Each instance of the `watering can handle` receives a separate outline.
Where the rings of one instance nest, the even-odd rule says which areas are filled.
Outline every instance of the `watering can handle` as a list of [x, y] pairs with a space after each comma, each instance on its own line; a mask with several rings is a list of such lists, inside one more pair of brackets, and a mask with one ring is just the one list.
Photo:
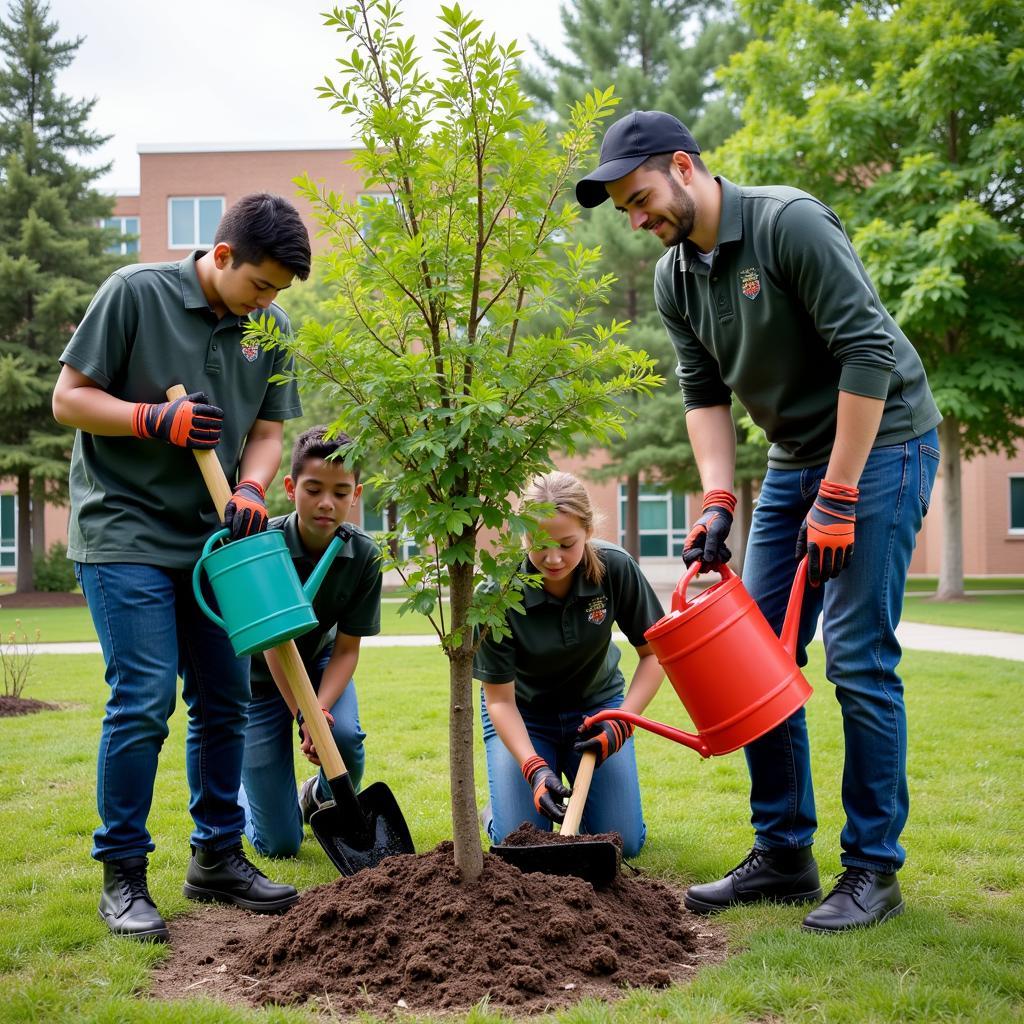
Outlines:
[[[339, 779], [346, 775], [347, 771], [296, 647], [294, 640], [290, 640], [272, 649], [282, 669], [293, 697], [301, 710], [325, 773], [329, 779]], [[232, 493], [222, 466], [213, 450], [192, 449], [218, 514], [221, 518]], [[188, 393], [182, 385], [175, 385], [167, 390], [168, 399], [173, 400]]]
[[226, 529], [217, 530], [207, 541], [200, 557], [197, 561], [192, 574], [193, 593], [201, 609], [209, 619], [226, 631], [226, 624], [222, 617], [216, 614], [208, 605], [201, 592], [201, 573], [206, 558], [210, 553], [215, 542], [230, 535], [230, 531]]
[[587, 728], [602, 721], [619, 720], [628, 722], [693, 749], [704, 758], [711, 757], [711, 751], [707, 744], [699, 735], [691, 734], [632, 713], [615, 709], [607, 709], [584, 719], [583, 727]]
[[[698, 559], [689, 568], [678, 584], [672, 595], [672, 612], [682, 612], [688, 605], [686, 594], [689, 584], [702, 568], [702, 562]], [[724, 582], [736, 575], [723, 562], [718, 570]]]

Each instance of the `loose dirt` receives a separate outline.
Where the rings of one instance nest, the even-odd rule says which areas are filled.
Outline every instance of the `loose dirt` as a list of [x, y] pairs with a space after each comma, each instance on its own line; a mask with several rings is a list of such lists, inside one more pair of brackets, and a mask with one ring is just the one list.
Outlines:
[[154, 995], [160, 999], [203, 997], [256, 1006], [272, 1003], [301, 1003], [348, 1016], [364, 1010], [383, 1017], [396, 1009], [445, 1012], [468, 1009], [484, 998], [523, 1014], [546, 1011], [589, 997], [615, 999], [628, 987], [663, 987], [690, 979], [699, 967], [725, 959], [724, 937], [704, 919], [687, 914], [668, 885], [641, 876], [621, 877], [600, 892], [579, 878], [523, 873], [494, 855], [485, 855], [483, 874], [476, 885], [463, 885], [454, 864], [452, 844], [446, 841], [427, 854], [390, 857], [374, 868], [310, 890], [282, 917], [258, 917], [233, 908], [206, 908], [170, 921], [171, 957], [156, 970]]
[[623, 839], [619, 833], [589, 834], [567, 836], [551, 831], [543, 830], [528, 822], [521, 825], [502, 840], [503, 845], [511, 847], [548, 846], [570, 845], [580, 843], [606, 842], [613, 843], [621, 852]]
[[49, 710], [59, 710], [59, 705], [34, 699], [18, 697], [7, 695], [0, 695], [0, 718], [31, 714]]

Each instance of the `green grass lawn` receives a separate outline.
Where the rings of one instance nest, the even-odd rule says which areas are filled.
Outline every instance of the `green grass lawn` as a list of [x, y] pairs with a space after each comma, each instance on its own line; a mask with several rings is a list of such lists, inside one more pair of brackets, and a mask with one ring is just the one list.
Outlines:
[[[821, 1024], [958, 1021], [991, 1024], [1024, 1020], [1024, 867], [1019, 826], [1024, 817], [1024, 750], [1020, 741], [1024, 695], [1018, 663], [912, 652], [903, 659], [910, 716], [911, 820], [903, 838], [910, 857], [901, 878], [909, 910], [884, 928], [846, 936], [814, 936], [799, 930], [800, 908], [740, 908], [721, 916], [733, 954], [724, 964], [701, 971], [691, 985], [655, 992], [640, 990], [611, 1005], [589, 1002], [557, 1015], [566, 1024], [630, 1024], [661, 1021], [724, 1024]], [[313, 1022], [303, 1009], [241, 1010], [207, 1002], [155, 1003], [146, 998], [149, 970], [167, 951], [111, 938], [95, 913], [101, 870], [88, 856], [95, 822], [94, 759], [105, 690], [99, 656], [38, 656], [26, 696], [63, 702], [61, 712], [0, 720], [0, 872], [0, 1023], [144, 1024]], [[394, 789], [420, 851], [449, 836], [446, 742], [447, 665], [432, 649], [365, 650], [358, 674], [361, 716], [368, 735], [367, 782], [382, 778]], [[639, 736], [638, 749], [649, 839], [638, 865], [679, 885], [715, 877], [738, 862], [750, 844], [746, 769], [741, 754], [703, 761], [690, 751], [647, 733]], [[190, 826], [183, 763], [184, 711], [178, 708], [163, 755], [150, 826], [158, 848], [151, 861], [152, 891], [165, 915], [179, 915], [191, 907], [181, 894]], [[838, 707], [822, 677], [821, 650], [815, 647], [807, 674], [818, 691], [809, 704], [820, 822], [817, 852], [824, 879], [838, 870], [842, 737]], [[304, 887], [336, 877], [320, 848], [310, 839], [298, 858], [267, 867], [274, 877]], [[684, 711], [667, 685], [651, 710], [652, 716], [686, 728]], [[500, 1018], [482, 1007], [452, 1020], [460, 1024], [489, 1024]], [[477, 791], [485, 799], [482, 750], [477, 751]], [[298, 778], [309, 767], [298, 758]]]
[[[1017, 632], [1024, 632], [1024, 593], [1017, 595], [988, 594], [969, 598], [961, 602], [937, 603], [924, 596], [909, 596], [905, 603], [903, 616], [904, 620], [948, 626]], [[5, 609], [0, 596], [0, 637], [6, 639], [14, 629], [20, 639], [24, 634], [34, 641], [37, 628], [41, 642], [95, 641], [96, 637], [88, 611], [85, 607], [72, 608]], [[415, 613], [399, 616], [396, 603], [384, 602], [381, 608], [382, 635], [427, 635], [433, 632], [429, 622], [421, 615]]]
[[[14, 630], [20, 642], [24, 634], [34, 643], [38, 629], [40, 642], [73, 642], [96, 641], [96, 636], [87, 607], [57, 608], [32, 608], [28, 609], [4, 608], [2, 596], [0, 596], [0, 635], [5, 641]], [[430, 623], [421, 615], [415, 613], [399, 616], [396, 603], [386, 602], [381, 605], [382, 635], [422, 635], [434, 633]]]
[[[967, 577], [964, 581], [964, 590], [1024, 590], [1024, 577], [987, 576], [983, 577]], [[934, 593], [937, 588], [938, 579], [933, 577], [925, 578], [915, 577], [908, 579], [906, 589], [910, 592], [925, 592]]]
[[927, 596], [908, 596], [905, 601], [902, 618], [907, 621], [927, 623], [936, 625], [1024, 633], [1024, 593], [1018, 594], [984, 594], [968, 597], [962, 601], [950, 602], [938, 602]]

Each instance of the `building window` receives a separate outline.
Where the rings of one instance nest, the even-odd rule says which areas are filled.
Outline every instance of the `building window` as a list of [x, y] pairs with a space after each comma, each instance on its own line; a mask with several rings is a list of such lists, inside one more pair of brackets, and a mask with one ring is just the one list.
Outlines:
[[[365, 486], [361, 498], [362, 520], [361, 526], [364, 530], [374, 536], [380, 542], [381, 534], [392, 529], [391, 517], [386, 506], [377, 504], [377, 499], [371, 488]], [[400, 556], [403, 561], [418, 553], [419, 548], [409, 537], [403, 537], [401, 544]]]
[[16, 496], [12, 494], [2, 494], [0, 498], [0, 570], [15, 569], [17, 564], [17, 519]]
[[172, 197], [168, 201], [169, 248], [192, 248], [212, 245], [218, 224], [223, 214], [225, 201], [223, 197]]
[[[640, 557], [680, 557], [688, 530], [687, 524], [685, 495], [674, 493], [655, 486], [641, 485], [638, 510], [640, 549]], [[619, 484], [619, 502], [620, 544], [624, 544], [627, 509], [627, 489], [624, 483]]]
[[1024, 533], [1024, 475], [1009, 476], [1010, 504], [1009, 528], [1012, 533]]
[[124, 255], [137, 254], [139, 250], [140, 223], [138, 216], [130, 216], [120, 217], [116, 216], [102, 220], [101, 225], [104, 229], [117, 230], [120, 240], [114, 242], [105, 249], [106, 253]]

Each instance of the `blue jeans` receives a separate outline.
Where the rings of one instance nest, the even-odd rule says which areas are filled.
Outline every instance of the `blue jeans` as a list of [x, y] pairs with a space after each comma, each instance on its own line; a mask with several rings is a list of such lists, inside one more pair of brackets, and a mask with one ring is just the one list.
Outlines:
[[[938, 468], [938, 434], [933, 430], [914, 441], [872, 449], [860, 480], [854, 555], [850, 567], [815, 590], [808, 585], [801, 620], [797, 662], [806, 664], [805, 648], [822, 613], [827, 677], [833, 683], [842, 714], [846, 750], [841, 793], [847, 821], [841, 835], [842, 864], [887, 872], [899, 870], [906, 856], [899, 839], [908, 815], [909, 799], [906, 768], [907, 730], [902, 681], [896, 671], [902, 651], [894, 633], [901, 614], [907, 572]], [[817, 825], [804, 709], [744, 749], [751, 778], [751, 805], [756, 847], [794, 848], [810, 845]], [[775, 631], [780, 632], [793, 576], [796, 537], [827, 468], [823, 465], [800, 470], [768, 470], [755, 508], [742, 580]]]
[[[297, 798], [293, 753], [298, 736], [295, 722], [283, 698], [278, 693], [268, 697], [254, 698], [250, 703], [239, 799], [245, 813], [245, 833], [258, 853], [272, 857], [296, 856], [303, 834], [303, 824]], [[364, 733], [360, 727], [355, 682], [351, 681], [330, 710], [334, 718], [332, 733], [353, 784], [358, 790], [365, 766]], [[309, 673], [312, 684], [317, 689], [332, 652], [330, 646], [319, 657]], [[322, 769], [318, 781], [318, 795], [321, 800], [330, 799], [331, 793]]]
[[248, 658], [236, 658], [225, 633], [201, 612], [192, 593], [191, 572], [130, 563], [102, 564], [76, 563], [75, 572], [85, 594], [106, 664], [105, 677], [110, 689], [101, 731], [97, 776], [97, 804], [102, 825], [94, 832], [93, 858], [104, 861], [144, 855], [155, 849], [146, 825], [151, 806], [159, 752], [168, 733], [168, 720], [175, 707], [178, 674], [183, 678], [182, 696], [188, 711], [186, 742], [186, 772], [190, 793], [189, 809], [195, 824], [190, 841], [196, 846], [216, 850], [236, 845], [245, 820], [237, 802], [249, 691]]
[[[635, 857], [646, 839], [646, 826], [643, 819], [634, 744], [632, 737], [622, 748], [596, 769], [584, 810], [580, 830], [581, 834], [621, 833], [624, 857]], [[525, 821], [545, 830], [552, 831], [552, 822], [534, 808], [532, 789], [523, 777], [520, 766], [495, 732], [481, 694], [481, 709], [492, 817], [486, 828], [492, 843], [499, 843]], [[571, 749], [578, 737], [577, 730], [584, 717], [603, 709], [620, 707], [623, 700], [620, 696], [596, 707], [559, 713], [534, 714], [520, 706], [519, 710], [536, 751], [555, 772], [574, 781], [581, 757]]]

